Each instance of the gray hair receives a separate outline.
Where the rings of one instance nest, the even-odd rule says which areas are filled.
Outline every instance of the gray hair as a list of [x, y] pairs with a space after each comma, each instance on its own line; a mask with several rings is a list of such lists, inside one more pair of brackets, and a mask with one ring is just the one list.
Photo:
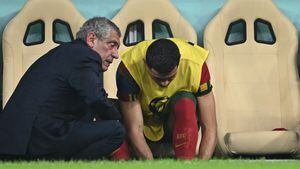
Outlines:
[[77, 33], [76, 35], [76, 39], [80, 39], [84, 41], [86, 41], [86, 38], [89, 32], [94, 32], [98, 39], [102, 40], [101, 41], [106, 39], [110, 37], [111, 31], [115, 31], [120, 37], [121, 35], [120, 29], [113, 23], [113, 22], [108, 19], [104, 17], [94, 17], [86, 21]]

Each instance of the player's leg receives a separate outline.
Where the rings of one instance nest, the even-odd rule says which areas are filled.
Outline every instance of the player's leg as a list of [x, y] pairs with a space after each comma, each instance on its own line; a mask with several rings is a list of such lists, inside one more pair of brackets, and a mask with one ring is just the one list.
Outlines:
[[173, 135], [172, 142], [176, 157], [182, 159], [192, 159], [195, 155], [195, 151], [197, 143], [198, 135], [198, 128], [196, 111], [197, 105], [196, 97], [192, 93], [188, 92], [176, 92], [170, 99], [168, 104], [168, 108], [171, 113], [168, 122], [171, 129], [172, 127]]

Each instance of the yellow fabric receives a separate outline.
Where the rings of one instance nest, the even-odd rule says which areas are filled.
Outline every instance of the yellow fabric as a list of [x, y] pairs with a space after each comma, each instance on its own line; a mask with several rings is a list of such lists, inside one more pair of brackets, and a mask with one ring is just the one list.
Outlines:
[[122, 61], [140, 88], [139, 101], [140, 101], [144, 119], [144, 133], [147, 138], [152, 141], [158, 141], [163, 137], [164, 133], [163, 126], [163, 122], [156, 117], [154, 115], [149, 109], [149, 105], [153, 99], [160, 98], [158, 102], [154, 105], [159, 111], [161, 113], [168, 100], [175, 92], [180, 91], [187, 91], [195, 93], [198, 91], [200, 83], [201, 74], [202, 66], [206, 59], [208, 55], [208, 51], [196, 45], [192, 45], [184, 41], [179, 39], [171, 38], [171, 40], [178, 46], [181, 56], [179, 65], [176, 76], [172, 82], [166, 87], [162, 87], [158, 85], [155, 81], [153, 81], [147, 69], [147, 66], [145, 62], [146, 51], [149, 46], [154, 40], [144, 41], [133, 47], [124, 52], [121, 56]]

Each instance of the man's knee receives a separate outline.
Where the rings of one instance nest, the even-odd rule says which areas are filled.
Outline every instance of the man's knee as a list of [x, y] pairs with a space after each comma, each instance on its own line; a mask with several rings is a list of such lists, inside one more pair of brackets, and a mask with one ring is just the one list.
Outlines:
[[174, 95], [173, 110], [175, 117], [175, 121], [173, 133], [173, 145], [176, 157], [182, 159], [191, 159], [194, 157], [195, 153], [196, 146], [198, 134], [197, 122], [196, 113], [196, 106], [197, 104], [195, 96], [192, 93], [188, 92], [178, 92]]
[[[104, 148], [108, 150], [109, 154], [115, 150], [121, 145], [125, 138], [125, 130], [123, 126], [120, 122], [113, 120], [107, 122], [107, 131], [108, 129], [110, 133], [105, 139], [106, 148]], [[102, 141], [101, 141], [99, 142], [104, 142]], [[103, 147], [100, 148], [103, 149]]]
[[183, 121], [187, 121], [192, 120], [189, 118], [195, 118], [196, 116], [197, 105], [196, 98], [191, 92], [186, 92], [182, 91], [174, 94], [171, 98], [170, 102], [172, 110], [172, 112], [174, 112], [175, 117], [179, 118]]
[[175, 104], [180, 100], [185, 98], [188, 99], [192, 100], [195, 105], [197, 104], [197, 101], [195, 95], [193, 93], [185, 91], [180, 91], [176, 92], [172, 97], [171, 95], [170, 102], [170, 103], [174, 105]]
[[112, 131], [112, 137], [116, 138], [120, 138], [118, 139], [122, 140], [121, 143], [125, 137], [126, 133], [124, 126], [119, 122], [117, 121], [112, 121], [110, 127], [111, 125]]

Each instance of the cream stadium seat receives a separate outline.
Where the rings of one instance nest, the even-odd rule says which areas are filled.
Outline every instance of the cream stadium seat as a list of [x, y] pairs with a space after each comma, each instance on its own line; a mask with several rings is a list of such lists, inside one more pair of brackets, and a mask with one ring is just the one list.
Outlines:
[[32, 63], [49, 50], [61, 43], [70, 41], [74, 38], [76, 33], [85, 20], [74, 6], [70, 0], [28, 0], [21, 10], [7, 25], [4, 31], [3, 36], [3, 106], [5, 105], [22, 76]]
[[[121, 41], [122, 43], [120, 47], [120, 53], [129, 47], [134, 45], [143, 40], [147, 40], [152, 39], [173, 37], [182, 38], [193, 43], [197, 43], [197, 35], [195, 31], [191, 25], [183, 18], [177, 10], [175, 6], [168, 0], [128, 0], [118, 14], [111, 20], [118, 25], [121, 31], [122, 35]], [[120, 59], [114, 61], [110, 66], [107, 72], [104, 73], [104, 86], [110, 98], [116, 98], [116, 94], [117, 90], [115, 79], [116, 73], [117, 68], [120, 62]]]
[[299, 78], [297, 74], [296, 61], [298, 42], [297, 30], [293, 25], [277, 8], [271, 0], [229, 0], [221, 10], [210, 22], [207, 26], [204, 33], [204, 47], [210, 51], [209, 58], [207, 62], [211, 74], [215, 97], [218, 126], [218, 145], [216, 154], [229, 155], [267, 155], [290, 154], [298, 154], [299, 128], [298, 126], [299, 122], [300, 105], [299, 94]]

